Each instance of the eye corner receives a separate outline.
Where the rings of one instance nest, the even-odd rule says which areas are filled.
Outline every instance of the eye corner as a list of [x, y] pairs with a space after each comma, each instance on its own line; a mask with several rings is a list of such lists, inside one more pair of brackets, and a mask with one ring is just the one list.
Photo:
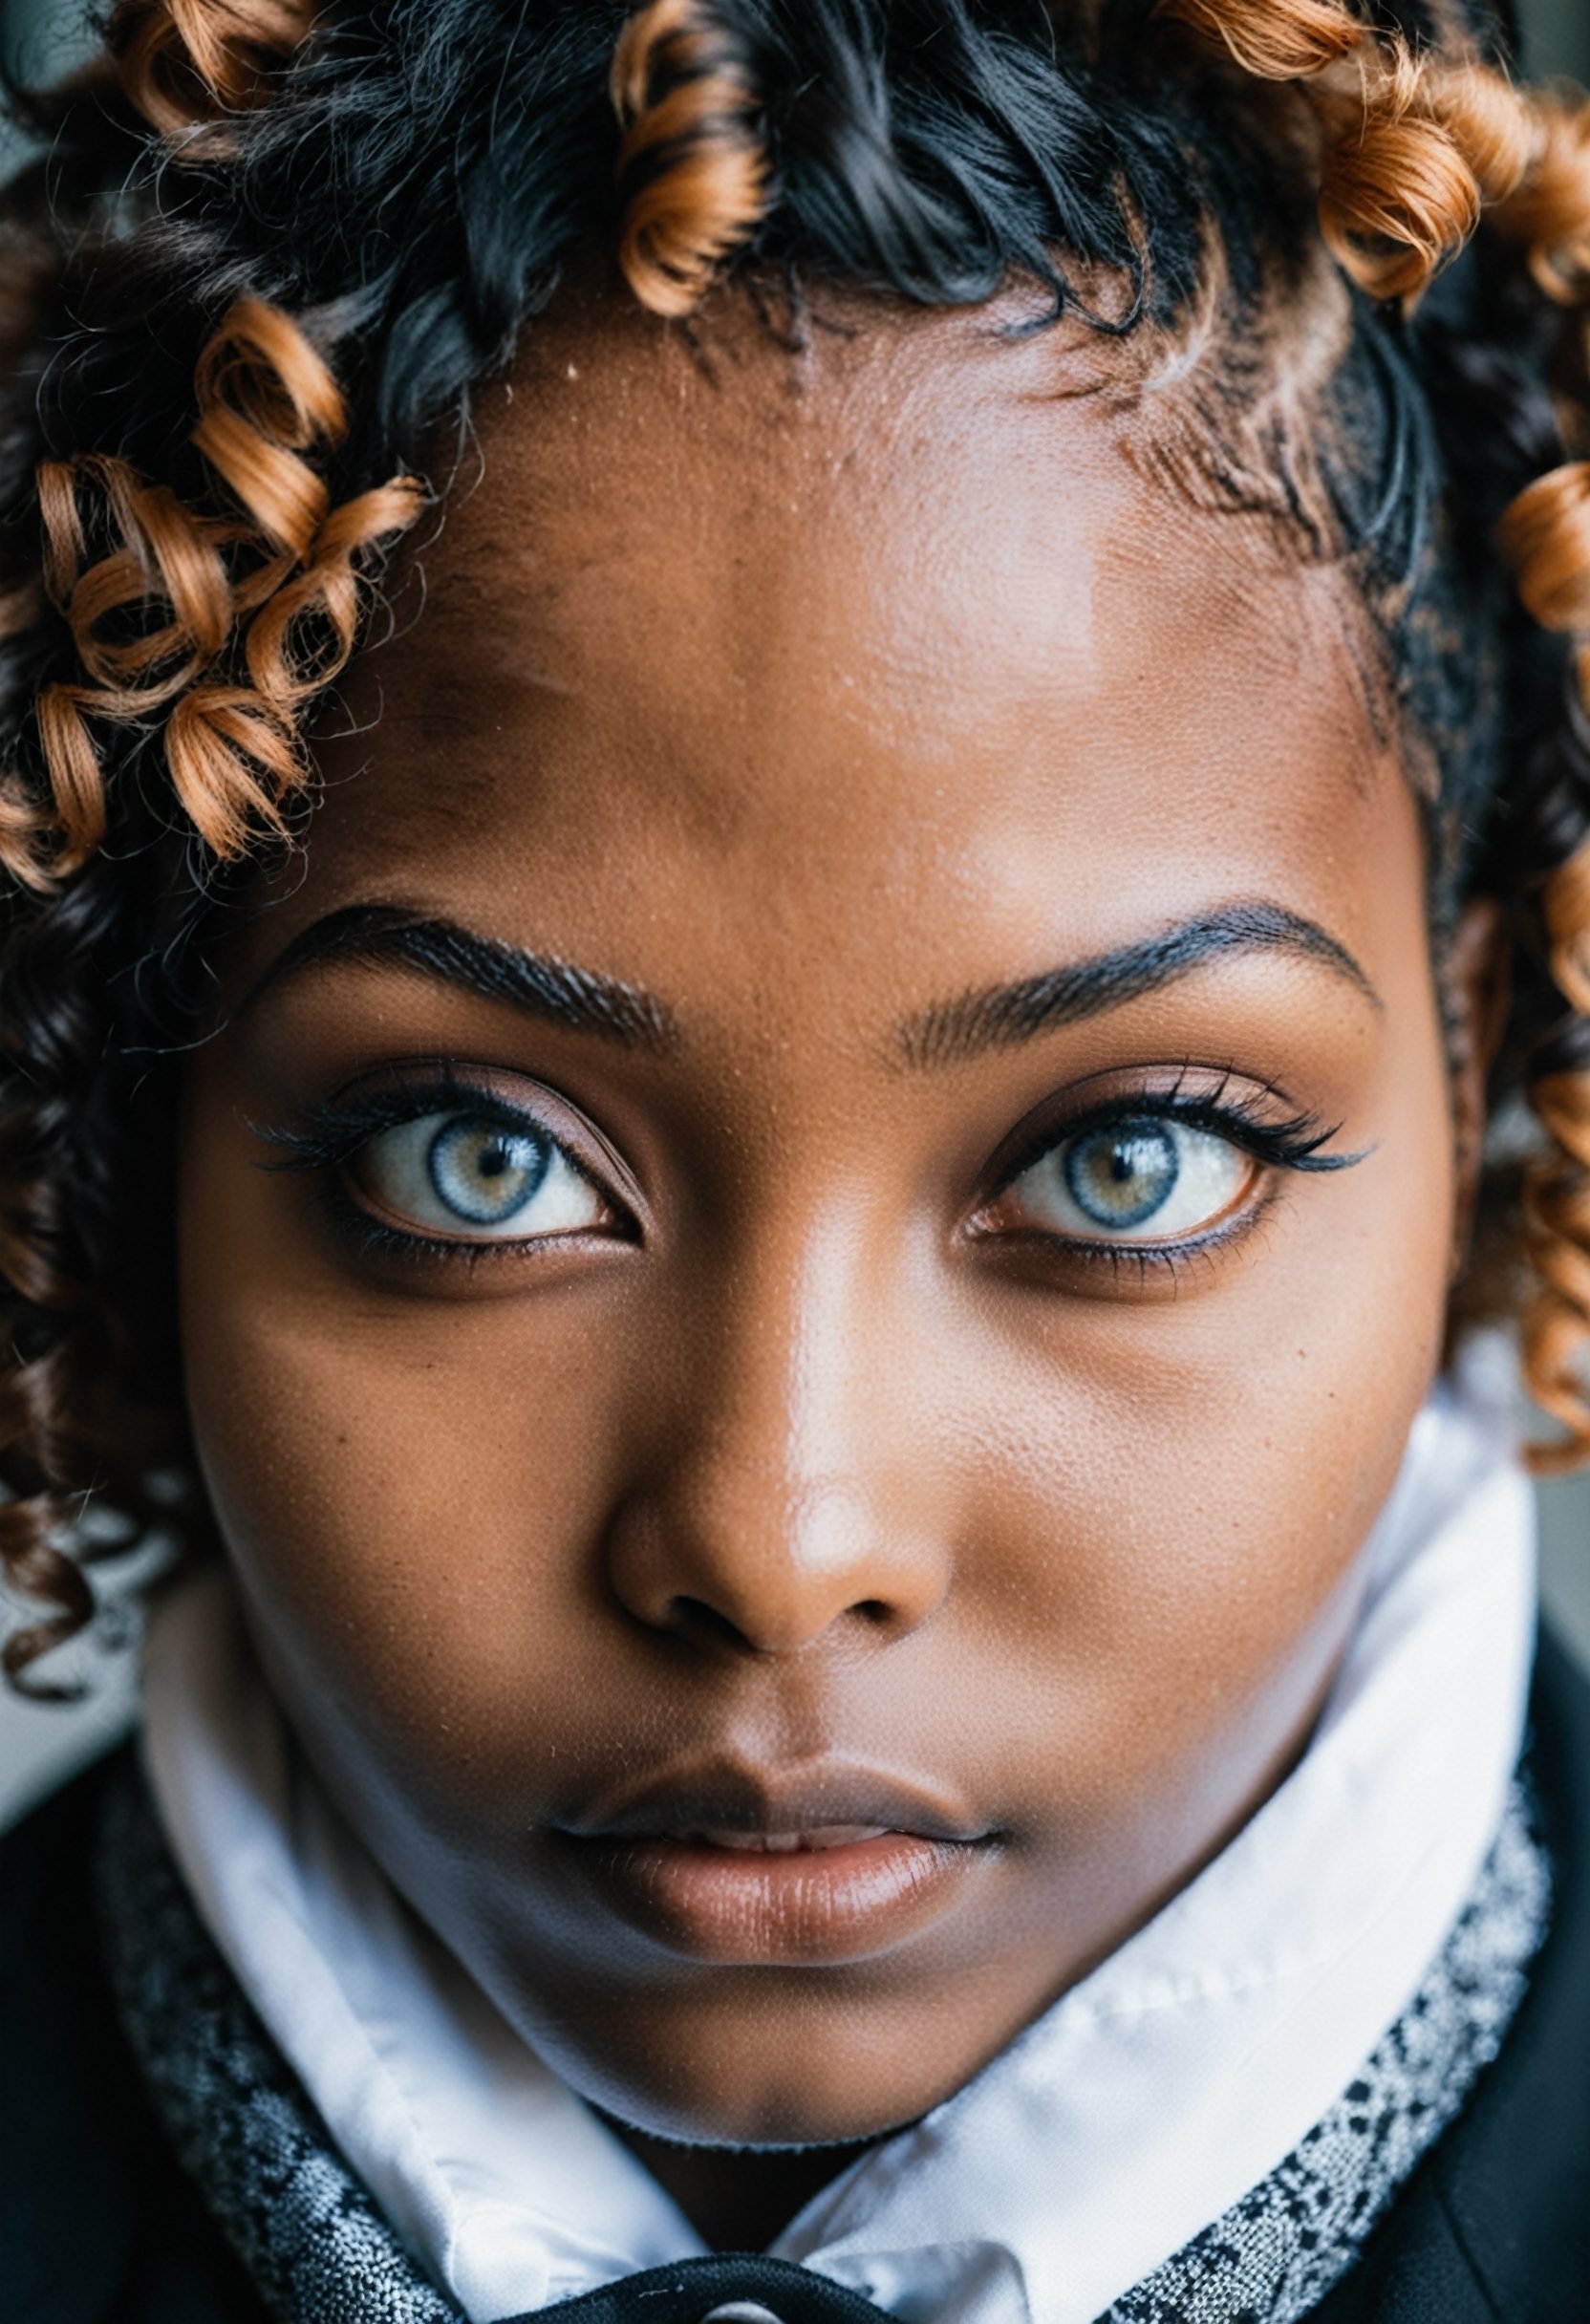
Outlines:
[[621, 1161], [599, 1131], [554, 1091], [536, 1089], [541, 1104], [516, 1104], [489, 1082], [478, 1084], [450, 1065], [430, 1069], [422, 1081], [348, 1086], [294, 1122], [247, 1124], [266, 1148], [258, 1168], [323, 1177], [333, 1223], [354, 1247], [367, 1255], [473, 1262], [487, 1252], [530, 1259], [555, 1244], [565, 1250], [641, 1241], [645, 1216]]

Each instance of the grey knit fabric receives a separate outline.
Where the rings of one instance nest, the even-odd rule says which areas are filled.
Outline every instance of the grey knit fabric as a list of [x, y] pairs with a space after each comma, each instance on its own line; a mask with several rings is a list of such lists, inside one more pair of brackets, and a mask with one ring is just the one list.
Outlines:
[[[130, 1780], [111, 1797], [103, 1839], [100, 1884], [109, 1957], [124, 2027], [173, 2144], [280, 2324], [466, 2324], [460, 2309], [435, 2287], [341, 2160], [314, 2108], [200, 1923], [141, 1784]], [[1362, 2074], [1294, 2153], [1229, 2212], [1112, 2306], [1099, 2324], [1289, 2324], [1314, 2308], [1346, 2269], [1415, 2164], [1458, 2111], [1483, 2067], [1495, 2055], [1525, 1990], [1528, 1966], [1546, 1931], [1550, 1899], [1549, 1862], [1520, 1781], [1473, 1896], [1407, 2012], [1379, 2045]]]
[[1362, 2073], [1288, 2159], [1224, 2215], [1109, 2309], [1104, 2324], [1290, 2324], [1315, 2308], [1347, 2269], [1418, 2161], [1460, 2109], [1481, 2069], [1495, 2056], [1526, 1990], [1527, 1970], [1546, 1932], [1550, 1903], [1550, 1868], [1522, 1783], [1515, 1781], [1498, 1836], [1472, 1897], [1407, 2011], [1380, 2042]]
[[197, 1917], [142, 1785], [129, 1780], [109, 1797], [100, 1861], [100, 1888], [109, 1960], [124, 2026], [167, 2133], [273, 2314], [285, 2324], [465, 2324], [462, 2311], [431, 2284], [338, 2156], [302, 2086], [275, 2047]]

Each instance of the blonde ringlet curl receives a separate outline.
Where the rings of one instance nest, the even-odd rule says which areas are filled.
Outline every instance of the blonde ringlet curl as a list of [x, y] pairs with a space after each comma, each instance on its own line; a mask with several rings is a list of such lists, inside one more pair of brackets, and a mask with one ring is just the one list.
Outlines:
[[1529, 269], [1538, 289], [1557, 305], [1573, 308], [1590, 297], [1590, 98], [1564, 90], [1544, 92], [1536, 98], [1535, 112], [1539, 145], [1530, 167], [1515, 192], [1501, 204], [1496, 222], [1501, 232], [1524, 246]]
[[[1540, 1077], [1530, 1089], [1531, 1108], [1553, 1151], [1532, 1166], [1523, 1190], [1522, 1212], [1525, 1250], [1539, 1285], [1523, 1311], [1521, 1329], [1525, 1380], [1534, 1400], [1564, 1431], [1558, 1440], [1531, 1447], [1531, 1466], [1543, 1474], [1579, 1468], [1590, 1452], [1590, 1384], [1585, 1358], [1590, 1343], [1590, 1073], [1575, 1072]], [[1585, 884], [1590, 884], [1589, 860], [1582, 866]]]
[[1335, 0], [1160, 0], [1158, 14], [1225, 52], [1242, 71], [1261, 80], [1298, 84], [1316, 115], [1321, 132], [1319, 215], [1323, 241], [1348, 278], [1373, 299], [1411, 304], [1473, 235], [1485, 208], [1512, 196], [1534, 163], [1543, 140], [1530, 102], [1500, 74], [1471, 59], [1413, 53], [1404, 39], [1383, 35]]
[[318, 462], [344, 439], [346, 409], [329, 367], [294, 322], [260, 301], [240, 300], [204, 348], [196, 372], [197, 420], [191, 436], [218, 484], [214, 506], [188, 509], [167, 486], [148, 484], [123, 462], [98, 454], [42, 464], [37, 477], [45, 591], [69, 626], [79, 675], [43, 689], [36, 719], [50, 798], [41, 807], [13, 777], [0, 785], [0, 863], [24, 884], [42, 889], [73, 875], [103, 842], [109, 826], [108, 735], [159, 731], [175, 800], [212, 856], [237, 859], [259, 835], [282, 835], [286, 803], [309, 779], [300, 723], [306, 708], [345, 668], [360, 634], [371, 569], [419, 517], [427, 494], [406, 476], [333, 506]]
[[176, 140], [196, 130], [207, 131], [206, 150], [213, 154], [226, 139], [214, 133], [227, 115], [249, 109], [268, 97], [271, 74], [287, 62], [306, 38], [316, 11], [311, 0], [118, 0], [108, 22], [108, 44], [128, 99], [160, 135]]
[[693, 312], [720, 266], [751, 236], [767, 208], [770, 168], [756, 122], [758, 97], [707, 0], [653, 0], [626, 22], [615, 48], [609, 88], [623, 132], [617, 168], [622, 213], [618, 263], [635, 297], [652, 312], [676, 320]]
[[[1529, 1101], [1547, 1146], [1528, 1169], [1521, 1202], [1525, 1248], [1538, 1284], [1521, 1322], [1525, 1377], [1534, 1399], [1564, 1431], [1558, 1442], [1534, 1448], [1534, 1463], [1542, 1472], [1576, 1467], [1590, 1454], [1590, 1070], [1546, 1070], [1530, 1078]], [[1566, 463], [1537, 480], [1515, 500], [1499, 532], [1525, 609], [1543, 628], [1577, 641], [1576, 678], [1586, 715], [1590, 717], [1590, 461]], [[1569, 1010], [1590, 1024], [1590, 836], [1586, 836], [1545, 881], [1540, 903], [1552, 974]]]

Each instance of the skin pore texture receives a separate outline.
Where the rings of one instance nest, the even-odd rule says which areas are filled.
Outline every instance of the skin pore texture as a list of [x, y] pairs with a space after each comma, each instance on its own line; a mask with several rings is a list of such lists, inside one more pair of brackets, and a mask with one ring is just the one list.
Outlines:
[[[1426, 931], [1420, 822], [1405, 762], [1376, 716], [1347, 580], [1297, 566], [1258, 519], [1195, 511], [1148, 478], [1129, 405], [1061, 392], [1082, 360], [1064, 331], [1012, 340], [981, 315], [899, 317], [878, 306], [794, 355], [724, 292], [689, 341], [591, 286], [565, 295], [480, 408], [483, 476], [423, 555], [424, 611], [357, 668], [303, 867], [247, 919], [223, 959], [223, 1005], [187, 1085], [180, 1192], [183, 1341], [198, 1453], [266, 1669], [323, 1782], [400, 1889], [555, 2069], [615, 2120], [715, 2242], [759, 2244], [862, 2141], [942, 2100], [1190, 1878], [1276, 1786], [1305, 1742], [1359, 1602], [1363, 1548], [1439, 1358], [1475, 1088], [1451, 1088]], [[1175, 1156], [1176, 1192], [1145, 1226], [1090, 1225], [1081, 1197]], [[540, 1170], [541, 1192], [500, 1226], [483, 1214]], [[1478, 973], [1452, 994], [1480, 1052]]]

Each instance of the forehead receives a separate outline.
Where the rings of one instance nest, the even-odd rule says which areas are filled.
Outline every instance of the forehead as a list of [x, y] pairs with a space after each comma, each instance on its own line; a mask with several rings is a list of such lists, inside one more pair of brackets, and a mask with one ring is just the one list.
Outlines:
[[1364, 626], [1337, 573], [1301, 568], [1260, 518], [1197, 510], [1151, 474], [1143, 406], [1098, 391], [1098, 343], [1060, 330], [1015, 337], [999, 315], [914, 316], [850, 303], [788, 347], [741, 298], [724, 299], [691, 339], [589, 288], [572, 293], [534, 331], [512, 377], [483, 391], [478, 466], [424, 556], [424, 609], [355, 678], [355, 735], [324, 750], [329, 787], [311, 848], [309, 877], [281, 928], [369, 894], [468, 908], [493, 931], [604, 960], [666, 981], [666, 929], [701, 949], [707, 920], [736, 945], [819, 926], [827, 958], [854, 944], [879, 963], [879, 881], [892, 899], [891, 982], [952, 971], [961, 923], [974, 952], [997, 923], [1014, 953], [1094, 948], [1203, 901], [1287, 885], [1352, 912], [1350, 859], [1385, 816], [1407, 817], [1406, 785], [1369, 714]]

